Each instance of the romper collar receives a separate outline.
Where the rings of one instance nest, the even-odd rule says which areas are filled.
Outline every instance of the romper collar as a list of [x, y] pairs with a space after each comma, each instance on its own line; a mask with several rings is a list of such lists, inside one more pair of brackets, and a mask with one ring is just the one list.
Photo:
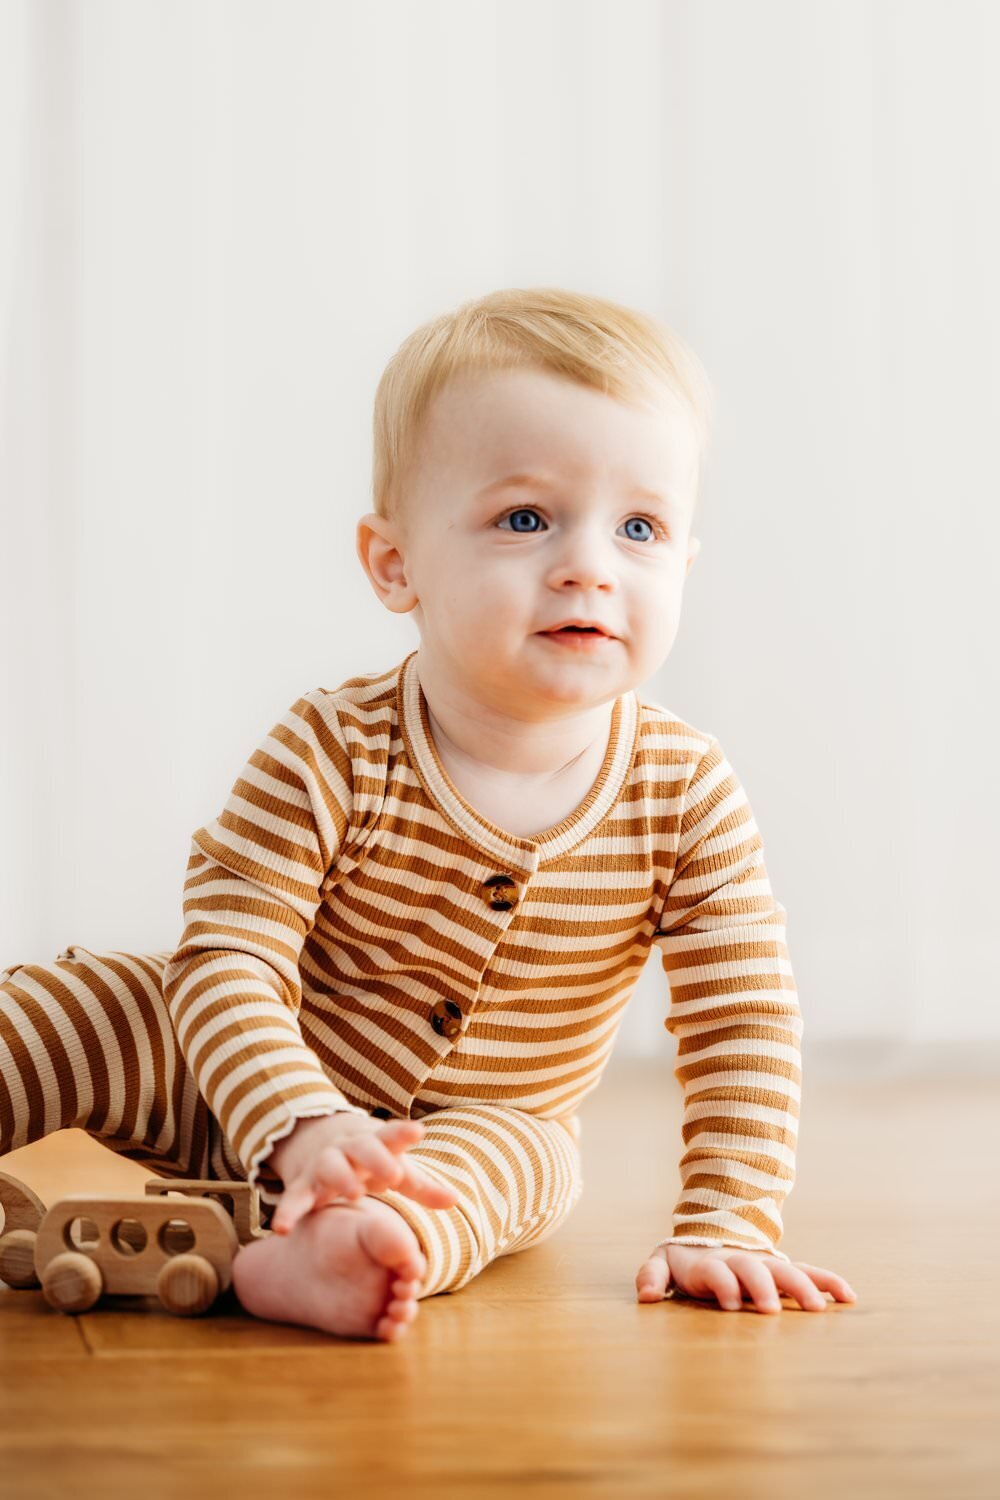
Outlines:
[[531, 837], [516, 835], [493, 824], [468, 803], [451, 780], [434, 745], [425, 698], [418, 676], [415, 649], [401, 663], [397, 684], [397, 711], [403, 739], [415, 772], [432, 803], [464, 837], [499, 860], [526, 870], [554, 861], [584, 839], [598, 825], [618, 799], [633, 762], [640, 718], [638, 700], [634, 689], [618, 697], [614, 702], [609, 739], [602, 767], [585, 799], [569, 817]]

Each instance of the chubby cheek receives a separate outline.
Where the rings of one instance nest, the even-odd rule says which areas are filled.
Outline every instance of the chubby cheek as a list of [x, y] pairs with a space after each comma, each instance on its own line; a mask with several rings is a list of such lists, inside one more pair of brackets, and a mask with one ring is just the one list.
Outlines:
[[533, 600], [530, 585], [524, 578], [515, 577], [512, 569], [499, 576], [488, 568], [464, 566], [458, 563], [438, 596], [444, 601], [451, 628], [478, 632], [475, 639], [482, 639], [482, 631], [492, 632], [496, 636], [521, 633], [534, 627], [537, 605]]
[[664, 654], [672, 646], [678, 632], [680, 613], [679, 601], [671, 594], [664, 590], [643, 600], [637, 607], [630, 611], [629, 632], [629, 646], [631, 654], [638, 660], [657, 664]]

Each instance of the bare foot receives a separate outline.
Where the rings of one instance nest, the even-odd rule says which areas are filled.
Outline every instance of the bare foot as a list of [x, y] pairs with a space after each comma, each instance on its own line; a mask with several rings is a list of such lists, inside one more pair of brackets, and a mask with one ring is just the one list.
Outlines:
[[258, 1318], [315, 1327], [338, 1336], [392, 1341], [401, 1337], [418, 1313], [418, 1296], [427, 1268], [418, 1240], [405, 1219], [385, 1201], [367, 1196], [355, 1202], [333, 1203], [305, 1215], [288, 1235], [275, 1234], [241, 1247], [232, 1262], [233, 1288], [243, 1309]]

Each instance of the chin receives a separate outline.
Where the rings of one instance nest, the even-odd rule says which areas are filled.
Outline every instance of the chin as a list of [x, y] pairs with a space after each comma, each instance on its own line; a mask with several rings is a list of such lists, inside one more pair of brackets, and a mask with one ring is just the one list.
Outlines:
[[595, 664], [567, 663], [538, 673], [536, 678], [541, 692], [551, 700], [584, 705], [600, 703], [628, 688], [626, 684], [621, 686], [622, 671], [602, 669]]

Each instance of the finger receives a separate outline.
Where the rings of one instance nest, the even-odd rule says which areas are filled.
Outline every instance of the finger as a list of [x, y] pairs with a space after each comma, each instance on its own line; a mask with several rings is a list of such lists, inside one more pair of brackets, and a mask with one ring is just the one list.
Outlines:
[[415, 1162], [408, 1160], [404, 1156], [401, 1160], [403, 1174], [396, 1186], [396, 1190], [430, 1207], [453, 1207], [460, 1201], [460, 1196], [456, 1189], [449, 1184], [441, 1182], [422, 1171]]
[[354, 1202], [365, 1196], [367, 1170], [362, 1164], [357, 1171], [348, 1154], [354, 1152], [354, 1141], [349, 1141], [343, 1146], [328, 1146], [322, 1149], [312, 1163], [312, 1179], [318, 1195], [324, 1203], [332, 1202], [338, 1197], [344, 1197]]
[[635, 1283], [639, 1301], [662, 1300], [670, 1280], [670, 1271], [665, 1255], [654, 1254], [642, 1266], [636, 1276]]
[[809, 1311], [826, 1311], [826, 1299], [807, 1274], [797, 1267], [781, 1262], [769, 1266], [774, 1281], [780, 1292], [798, 1301], [802, 1308]]
[[423, 1122], [412, 1120], [387, 1121], [377, 1134], [391, 1150], [399, 1153], [398, 1160], [403, 1173], [394, 1185], [395, 1190], [430, 1207], [445, 1208], [455, 1206], [461, 1199], [457, 1190], [421, 1171], [417, 1165], [405, 1156], [406, 1149], [418, 1144], [426, 1132]]
[[749, 1255], [739, 1254], [729, 1258], [727, 1263], [749, 1294], [755, 1305], [755, 1311], [768, 1312], [781, 1312], [781, 1304], [775, 1285], [771, 1264], [762, 1264]]
[[742, 1308], [742, 1288], [723, 1257], [707, 1255], [701, 1248], [667, 1245], [664, 1252], [676, 1287], [693, 1298], [717, 1298], [721, 1306], [734, 1311]]
[[[715, 1296], [722, 1308], [733, 1311], [741, 1310], [743, 1301], [741, 1285], [725, 1260], [710, 1257], [699, 1260], [689, 1275], [685, 1288], [695, 1295]], [[675, 1279], [681, 1280], [675, 1271]]]
[[307, 1177], [302, 1176], [287, 1187], [280, 1199], [272, 1219], [272, 1230], [279, 1235], [290, 1233], [299, 1219], [312, 1210], [315, 1200], [315, 1195]]
[[397, 1156], [378, 1140], [377, 1135], [369, 1134], [346, 1141], [342, 1149], [351, 1166], [367, 1173], [369, 1189], [379, 1189], [386, 1186], [395, 1186], [402, 1176], [403, 1168]]
[[398, 1153], [417, 1143], [423, 1138], [426, 1128], [421, 1121], [403, 1119], [385, 1122], [377, 1132], [376, 1138], [380, 1140], [394, 1153]]
[[799, 1261], [794, 1264], [807, 1274], [821, 1290], [828, 1291], [839, 1301], [852, 1301], [857, 1300], [857, 1294], [844, 1278], [826, 1269]]

